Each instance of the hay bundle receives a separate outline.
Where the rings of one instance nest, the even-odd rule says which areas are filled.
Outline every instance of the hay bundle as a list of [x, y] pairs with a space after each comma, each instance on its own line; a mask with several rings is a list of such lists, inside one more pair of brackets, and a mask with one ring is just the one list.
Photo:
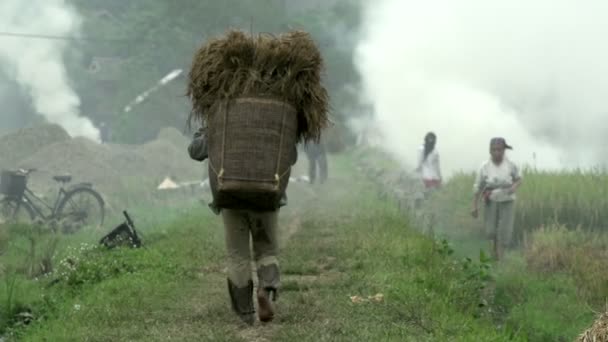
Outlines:
[[608, 342], [608, 313], [603, 313], [598, 319], [593, 325], [593, 326], [586, 331], [578, 338], [578, 342]]
[[230, 31], [224, 37], [213, 39], [197, 51], [189, 74], [188, 95], [192, 99], [193, 107], [191, 118], [205, 123], [212, 107], [217, 101], [230, 100], [243, 96], [269, 96], [288, 102], [297, 109], [298, 121], [298, 139], [306, 141], [319, 139], [322, 131], [328, 124], [328, 93], [321, 83], [321, 74], [323, 67], [323, 60], [320, 52], [309, 33], [294, 31], [276, 37], [269, 35], [250, 36], [240, 31]]

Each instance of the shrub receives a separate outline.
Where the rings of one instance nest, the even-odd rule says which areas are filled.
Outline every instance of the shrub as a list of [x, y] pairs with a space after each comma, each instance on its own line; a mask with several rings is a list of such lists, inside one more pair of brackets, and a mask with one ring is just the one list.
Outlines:
[[608, 258], [608, 236], [600, 233], [586, 231], [580, 228], [571, 230], [562, 225], [552, 225], [540, 229], [531, 234], [524, 246], [524, 255], [529, 269], [544, 274], [563, 272], [570, 274], [576, 282], [582, 295], [597, 305], [605, 302], [605, 295], [608, 291], [608, 275], [605, 271]]
[[70, 286], [77, 286], [85, 284], [94, 284], [106, 279], [125, 273], [131, 273], [135, 271], [136, 267], [127, 257], [129, 251], [121, 248], [108, 252], [103, 247], [83, 243], [77, 247], [69, 247], [66, 255], [59, 263], [56, 275], [60, 281]]
[[8, 229], [6, 225], [7, 224], [0, 223], [0, 256], [2, 256], [6, 251], [8, 246], [9, 238]]
[[[592, 231], [601, 231], [608, 220], [608, 174], [598, 170], [584, 171], [580, 170], [568, 171], [539, 171], [531, 169], [525, 169], [523, 173], [524, 182], [518, 193], [515, 228], [515, 241], [522, 241], [526, 235], [543, 226], [560, 224], [570, 228], [582, 227], [581, 229]], [[436, 198], [437, 204], [452, 223], [457, 222], [465, 229], [479, 229], [479, 223], [475, 223], [467, 217], [471, 205], [474, 177], [473, 173], [461, 173], [453, 176]]]
[[[10, 232], [11, 244], [12, 248], [17, 254], [17, 259], [15, 260], [17, 271], [30, 278], [36, 278], [51, 273], [53, 269], [53, 261], [59, 241], [59, 237], [49, 226], [38, 224], [14, 224], [6, 227]], [[2, 253], [2, 247], [0, 241], [0, 256]]]
[[584, 171], [580, 170], [555, 172], [545, 172], [530, 170], [524, 170], [524, 183], [520, 191], [516, 217], [517, 226], [529, 231], [547, 224], [562, 224], [570, 228], [582, 227], [586, 230], [598, 231], [602, 229], [608, 221], [608, 174], [600, 170]]

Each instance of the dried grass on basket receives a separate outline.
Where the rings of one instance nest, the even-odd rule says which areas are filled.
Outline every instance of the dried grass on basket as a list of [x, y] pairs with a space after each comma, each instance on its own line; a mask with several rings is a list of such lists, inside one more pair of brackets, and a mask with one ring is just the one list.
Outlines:
[[578, 338], [577, 342], [608, 342], [608, 313], [603, 313], [597, 320], [593, 325], [593, 326], [586, 331]]
[[321, 82], [321, 74], [323, 70], [323, 61], [320, 51], [312, 38], [307, 32], [293, 31], [276, 37], [268, 34], [252, 36], [240, 31], [229, 31], [225, 36], [211, 40], [196, 52], [190, 72], [187, 94], [191, 98], [193, 106], [190, 120], [205, 122], [215, 102], [234, 99], [241, 96], [270, 96], [287, 102], [296, 107], [298, 114], [298, 138], [305, 141], [318, 140], [322, 131], [329, 123], [328, 117], [329, 97]]

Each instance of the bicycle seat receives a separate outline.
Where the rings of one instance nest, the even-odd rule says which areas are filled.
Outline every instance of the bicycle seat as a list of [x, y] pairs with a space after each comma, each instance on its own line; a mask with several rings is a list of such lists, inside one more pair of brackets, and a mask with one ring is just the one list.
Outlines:
[[71, 181], [72, 180], [72, 176], [70, 175], [58, 175], [53, 177], [54, 180], [60, 183], [67, 183]]

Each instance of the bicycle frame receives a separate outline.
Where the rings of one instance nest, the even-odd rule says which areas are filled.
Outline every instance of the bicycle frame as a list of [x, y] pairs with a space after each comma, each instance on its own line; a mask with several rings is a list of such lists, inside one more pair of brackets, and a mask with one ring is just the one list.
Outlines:
[[[62, 199], [67, 195], [67, 191], [62, 187], [60, 187], [57, 196], [53, 205], [52, 206], [46, 201], [35, 195], [27, 186], [22, 197], [22, 201], [27, 203], [35, 212], [36, 216], [40, 217], [44, 220], [51, 220], [56, 218], [57, 211]], [[35, 202], [41, 203], [45, 207], [52, 213], [49, 216], [45, 215], [44, 209], [41, 209]]]

